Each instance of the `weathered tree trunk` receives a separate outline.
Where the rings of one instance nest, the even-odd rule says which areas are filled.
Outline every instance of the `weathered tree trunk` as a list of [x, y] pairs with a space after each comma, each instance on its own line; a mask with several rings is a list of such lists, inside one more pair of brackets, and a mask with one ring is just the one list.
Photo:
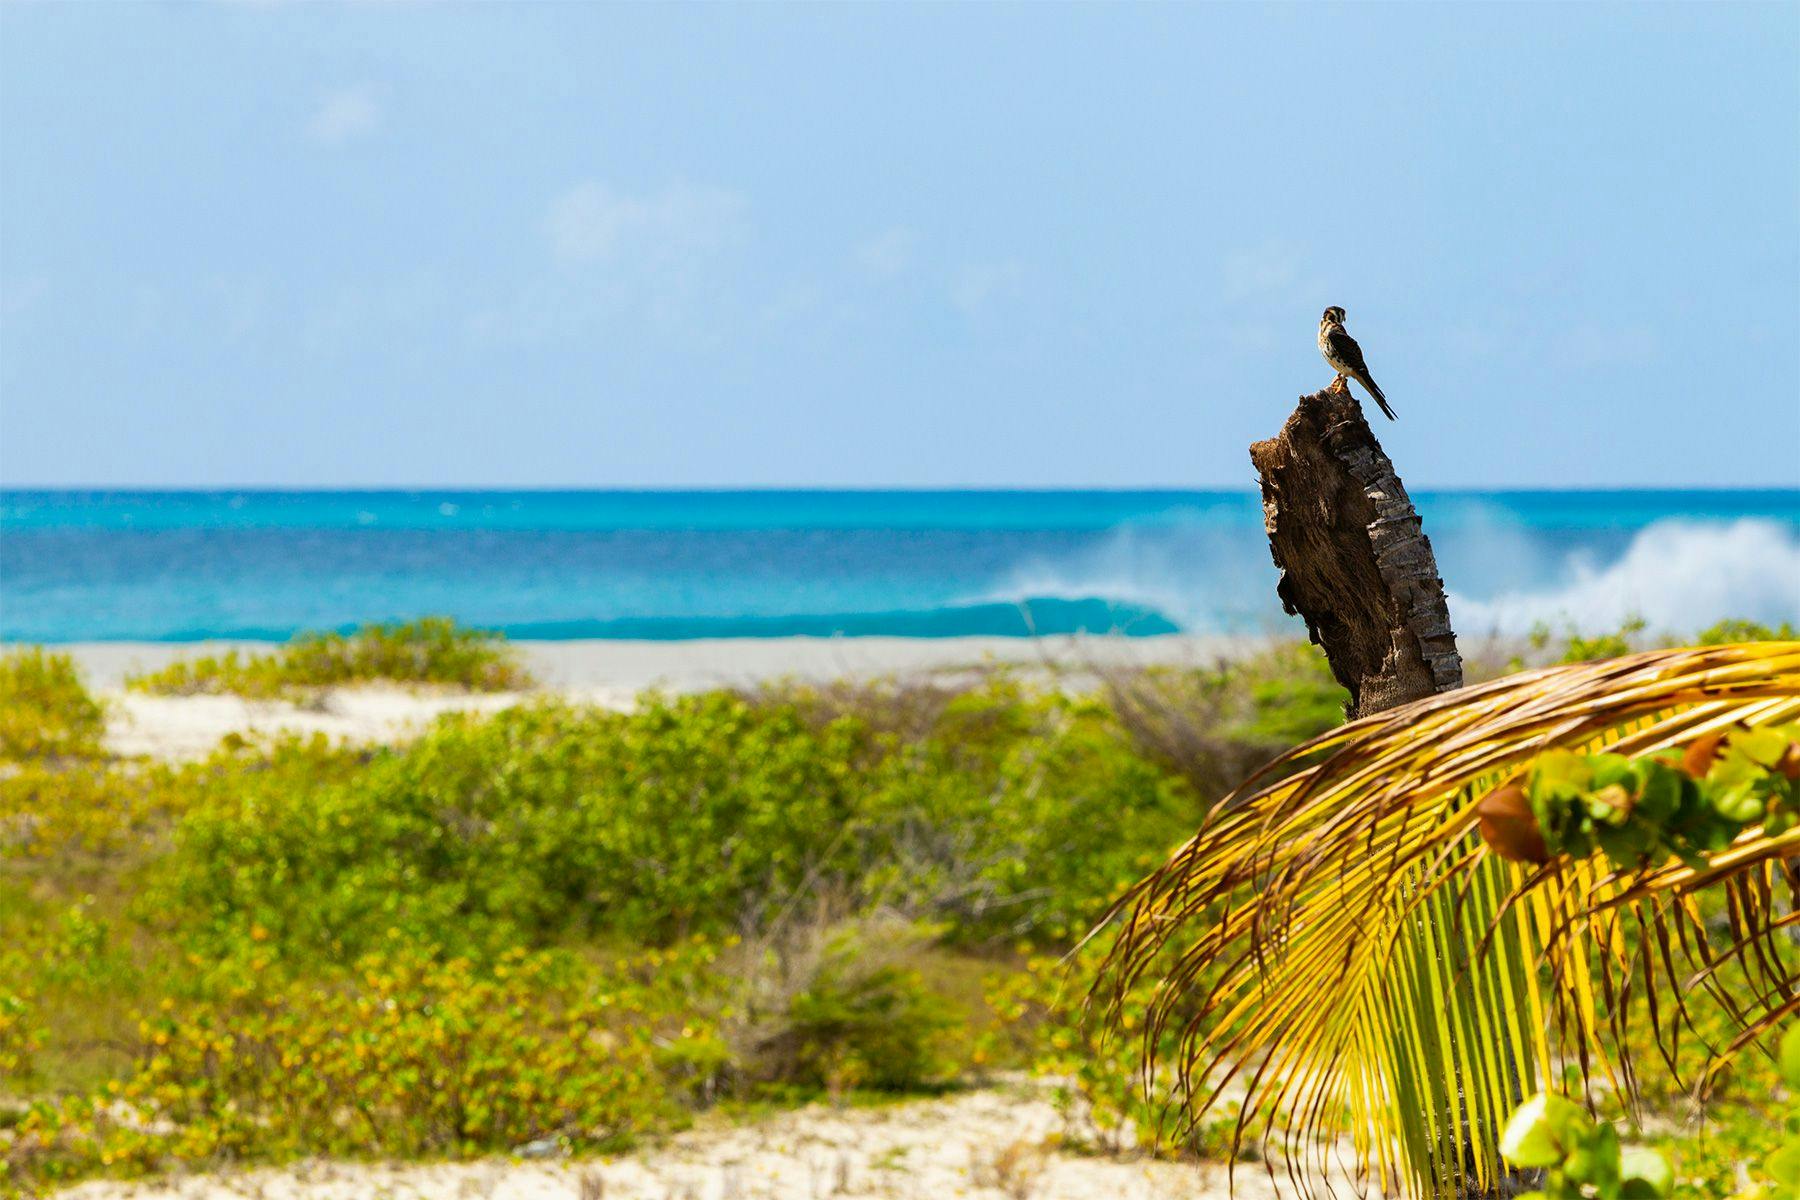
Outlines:
[[[1281, 571], [1278, 592], [1288, 613], [1304, 616], [1312, 641], [1323, 647], [1335, 677], [1352, 695], [1346, 716], [1353, 719], [1462, 686], [1463, 671], [1434, 554], [1409, 496], [1342, 378], [1324, 391], [1303, 397], [1277, 437], [1251, 445], [1250, 456], [1260, 475], [1265, 523], [1274, 561]], [[1487, 1190], [1468, 1182], [1456, 1191], [1463, 1200], [1497, 1200], [1536, 1185], [1533, 1174], [1509, 1175]], [[1446, 1130], [1457, 1128], [1454, 1110], [1438, 1115]]]
[[1304, 616], [1312, 640], [1323, 648], [1336, 678], [1351, 694], [1350, 719], [1462, 686], [1462, 667], [1435, 558], [1415, 508], [1353, 397], [1341, 379], [1324, 391], [1303, 397], [1277, 437], [1252, 444], [1249, 454], [1261, 477], [1264, 518], [1274, 560], [1282, 575], [1277, 589], [1287, 612]]

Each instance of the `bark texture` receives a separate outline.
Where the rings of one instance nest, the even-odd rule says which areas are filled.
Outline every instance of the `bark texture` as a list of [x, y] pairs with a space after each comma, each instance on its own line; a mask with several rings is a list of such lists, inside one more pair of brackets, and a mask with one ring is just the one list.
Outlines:
[[1409, 496], [1347, 387], [1339, 380], [1326, 390], [1303, 397], [1278, 436], [1251, 445], [1250, 456], [1261, 477], [1264, 518], [1273, 558], [1282, 575], [1277, 590], [1287, 612], [1304, 617], [1312, 640], [1324, 649], [1336, 678], [1350, 693], [1349, 718], [1366, 715], [1462, 685], [1462, 666], [1435, 557]]

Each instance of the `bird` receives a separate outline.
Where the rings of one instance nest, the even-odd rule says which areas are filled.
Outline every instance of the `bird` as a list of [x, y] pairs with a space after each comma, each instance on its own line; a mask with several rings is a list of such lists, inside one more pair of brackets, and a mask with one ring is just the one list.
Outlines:
[[1352, 377], [1367, 390], [1390, 420], [1396, 419], [1381, 390], [1375, 383], [1366, 365], [1360, 346], [1346, 331], [1343, 324], [1346, 314], [1344, 308], [1334, 305], [1324, 311], [1318, 331], [1318, 346], [1326, 362], [1337, 372], [1338, 382]]

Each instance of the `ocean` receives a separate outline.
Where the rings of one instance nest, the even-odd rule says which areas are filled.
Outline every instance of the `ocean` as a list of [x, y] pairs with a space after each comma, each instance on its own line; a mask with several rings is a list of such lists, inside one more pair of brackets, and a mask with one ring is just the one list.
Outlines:
[[[527, 639], [779, 636], [1247, 633], [1299, 628], [1280, 613], [1257, 497], [1248, 491], [44, 491], [0, 490], [0, 640], [49, 643], [114, 640], [283, 639], [298, 631], [439, 614]], [[1657, 630], [1689, 631], [1729, 615], [1771, 622], [1800, 620], [1800, 490], [1441, 492], [1416, 495], [1464, 638], [1525, 631], [1536, 624], [1596, 630], [1639, 614]]]

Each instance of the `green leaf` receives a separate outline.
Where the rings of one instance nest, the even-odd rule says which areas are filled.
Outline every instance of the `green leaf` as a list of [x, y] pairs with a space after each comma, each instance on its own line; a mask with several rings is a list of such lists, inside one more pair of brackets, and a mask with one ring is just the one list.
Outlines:
[[1650, 851], [1657, 835], [1654, 828], [1639, 821], [1616, 827], [1604, 827], [1597, 833], [1597, 840], [1613, 866], [1620, 870], [1632, 870]]
[[1535, 803], [1540, 797], [1547, 799], [1572, 799], [1578, 797], [1590, 787], [1593, 776], [1593, 770], [1587, 757], [1565, 750], [1554, 750], [1539, 756], [1531, 773], [1529, 790]]
[[1729, 820], [1742, 824], [1754, 822], [1762, 816], [1764, 809], [1764, 799], [1759, 793], [1757, 780], [1747, 779], [1728, 788], [1723, 788], [1715, 795], [1714, 804], [1719, 814]]
[[1610, 1123], [1599, 1123], [1589, 1134], [1588, 1140], [1593, 1160], [1590, 1180], [1603, 1195], [1618, 1190], [1622, 1176], [1620, 1143], [1615, 1129]]
[[1547, 1167], [1559, 1165], [1586, 1136], [1592, 1123], [1586, 1112], [1566, 1098], [1550, 1093], [1537, 1093], [1514, 1110], [1500, 1141], [1500, 1154], [1508, 1161], [1520, 1167]]
[[1640, 779], [1635, 813], [1645, 819], [1660, 824], [1674, 816], [1681, 803], [1681, 786], [1684, 775], [1659, 761], [1643, 760], [1638, 764]]
[[1633, 761], [1622, 755], [1611, 753], [1600, 753], [1590, 756], [1591, 780], [1590, 787], [1596, 791], [1615, 786], [1629, 786], [1634, 780]]
[[1800, 1021], [1793, 1022], [1781, 1039], [1779, 1051], [1779, 1061], [1782, 1077], [1790, 1089], [1800, 1090]]
[[1501, 1155], [1514, 1165], [1528, 1168], [1553, 1166], [1562, 1163], [1565, 1153], [1556, 1136], [1547, 1110], [1554, 1097], [1546, 1093], [1538, 1093], [1525, 1101], [1513, 1113], [1502, 1136], [1499, 1147]]
[[1791, 1139], [1765, 1158], [1763, 1168], [1770, 1178], [1789, 1189], [1800, 1188], [1800, 1139]]
[[1587, 812], [1595, 821], [1614, 826], [1622, 825], [1628, 818], [1631, 812], [1632, 796], [1622, 783], [1613, 783], [1596, 791], [1587, 797], [1585, 803]]
[[1779, 729], [1762, 727], [1733, 732], [1730, 741], [1730, 747], [1764, 769], [1771, 768], [1779, 761], [1788, 744], [1788, 740]]
[[1620, 1172], [1623, 1183], [1623, 1194], [1629, 1199], [1636, 1196], [1640, 1200], [1646, 1200], [1650, 1197], [1667, 1197], [1672, 1194], [1675, 1180], [1673, 1170], [1665, 1157], [1655, 1150], [1644, 1147], [1631, 1147], [1624, 1150], [1620, 1157]]

